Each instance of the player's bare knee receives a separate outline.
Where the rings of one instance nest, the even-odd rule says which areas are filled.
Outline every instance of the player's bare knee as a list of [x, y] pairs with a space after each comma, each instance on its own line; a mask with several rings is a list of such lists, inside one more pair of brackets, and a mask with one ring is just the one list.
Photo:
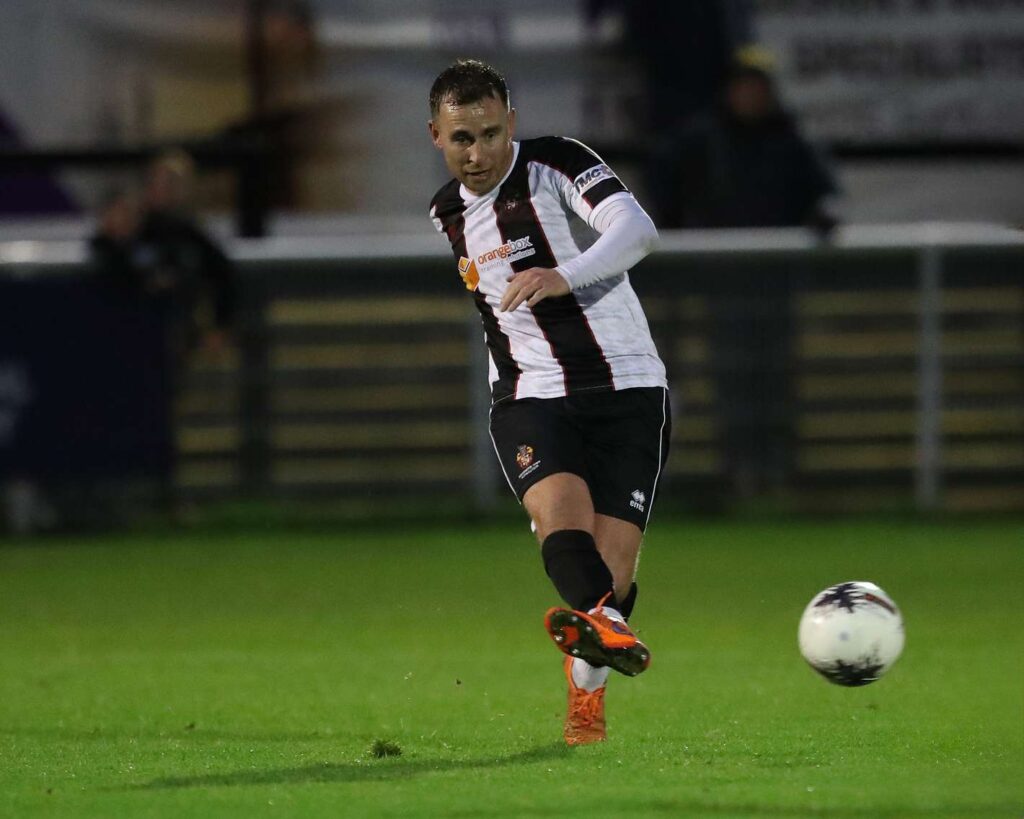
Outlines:
[[539, 541], [543, 542], [551, 532], [566, 529], [580, 530], [594, 533], [594, 510], [587, 485], [579, 476], [569, 473], [556, 473], [541, 480], [527, 491], [523, 499], [524, 505], [532, 520]]
[[554, 506], [530, 513], [538, 540], [541, 544], [553, 532], [563, 530], [580, 530], [593, 534], [593, 515], [587, 515], [585, 511], [568, 507]]

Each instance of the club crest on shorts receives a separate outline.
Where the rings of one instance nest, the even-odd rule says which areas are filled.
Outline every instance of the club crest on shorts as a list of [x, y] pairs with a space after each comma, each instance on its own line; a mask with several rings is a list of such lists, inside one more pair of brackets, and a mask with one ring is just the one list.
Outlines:
[[534, 453], [533, 447], [524, 444], [517, 447], [515, 459], [517, 466], [521, 469], [525, 469], [533, 463]]

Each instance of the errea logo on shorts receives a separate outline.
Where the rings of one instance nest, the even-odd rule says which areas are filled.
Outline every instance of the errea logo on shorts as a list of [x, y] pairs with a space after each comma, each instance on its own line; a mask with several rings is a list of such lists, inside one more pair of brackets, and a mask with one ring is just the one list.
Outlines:
[[605, 164], [599, 164], [585, 171], [575, 178], [573, 184], [578, 194], [582, 194], [589, 189], [600, 182], [609, 179], [615, 178], [614, 172]]
[[634, 490], [631, 494], [631, 499], [629, 503], [629, 506], [636, 509], [641, 512], [645, 512], [645, 506], [646, 498], [645, 493], [640, 490]]

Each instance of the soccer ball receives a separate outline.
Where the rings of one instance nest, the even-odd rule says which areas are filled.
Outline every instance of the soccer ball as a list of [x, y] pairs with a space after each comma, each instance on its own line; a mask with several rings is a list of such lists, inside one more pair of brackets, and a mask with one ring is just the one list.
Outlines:
[[904, 627], [900, 611], [890, 597], [875, 584], [868, 582], [845, 582], [830, 587], [815, 595], [804, 611], [799, 624], [798, 639], [801, 653], [810, 666], [832, 683], [850, 687], [866, 685], [879, 679], [899, 657], [904, 645]]

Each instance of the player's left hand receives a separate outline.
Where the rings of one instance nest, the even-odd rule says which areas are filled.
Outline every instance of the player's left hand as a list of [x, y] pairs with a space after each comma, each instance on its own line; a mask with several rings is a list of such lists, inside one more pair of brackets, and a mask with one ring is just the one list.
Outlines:
[[506, 279], [510, 283], [503, 296], [498, 309], [503, 312], [514, 310], [525, 301], [530, 308], [545, 298], [563, 296], [570, 292], [569, 284], [556, 269], [534, 267], [511, 275]]

